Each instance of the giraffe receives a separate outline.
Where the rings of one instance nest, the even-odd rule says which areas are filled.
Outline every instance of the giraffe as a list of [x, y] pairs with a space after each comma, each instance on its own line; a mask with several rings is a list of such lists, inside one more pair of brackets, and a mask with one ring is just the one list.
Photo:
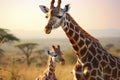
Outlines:
[[54, 5], [55, 0], [52, 0], [51, 2], [50, 9], [43, 5], [41, 5], [39, 6], [42, 11], [46, 14], [46, 19], [47, 17], [48, 21], [47, 25], [46, 25], [44, 30], [46, 34], [50, 34], [53, 29], [56, 29], [61, 26], [63, 30], [67, 36], [72, 46], [77, 57], [77, 61], [73, 69], [74, 80], [120, 80], [120, 58], [113, 56], [104, 49], [100, 43], [99, 40], [94, 37], [88, 33], [82, 28], [78, 24], [71, 16], [68, 12], [70, 8], [68, 3], [64, 8], [61, 8], [61, 0], [58, 0], [58, 4], [59, 5], [55, 6]]
[[57, 80], [55, 73], [56, 62], [59, 63], [60, 62], [63, 66], [65, 63], [65, 61], [62, 55], [63, 55], [63, 52], [61, 50], [59, 44], [56, 48], [53, 44], [51, 51], [47, 51], [48, 56], [49, 56], [47, 65], [48, 65], [47, 69], [46, 69], [41, 77], [41, 75], [35, 79], [38, 80]]

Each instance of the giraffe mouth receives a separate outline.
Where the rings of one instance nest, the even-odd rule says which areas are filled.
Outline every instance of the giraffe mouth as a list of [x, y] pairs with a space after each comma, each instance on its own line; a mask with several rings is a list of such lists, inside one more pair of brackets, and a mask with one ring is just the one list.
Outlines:
[[60, 62], [61, 65], [64, 65], [65, 63], [65, 61]]
[[51, 29], [44, 29], [44, 31], [46, 34], [50, 34], [51, 33]]

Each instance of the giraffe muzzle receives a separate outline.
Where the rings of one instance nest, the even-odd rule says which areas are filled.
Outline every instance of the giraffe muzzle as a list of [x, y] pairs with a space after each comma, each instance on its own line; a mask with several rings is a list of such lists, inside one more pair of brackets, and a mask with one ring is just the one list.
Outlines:
[[66, 64], [65, 63], [65, 60], [64, 59], [59, 63], [62, 65]]
[[46, 34], [50, 34], [52, 29], [49, 29], [45, 28], [44, 31]]

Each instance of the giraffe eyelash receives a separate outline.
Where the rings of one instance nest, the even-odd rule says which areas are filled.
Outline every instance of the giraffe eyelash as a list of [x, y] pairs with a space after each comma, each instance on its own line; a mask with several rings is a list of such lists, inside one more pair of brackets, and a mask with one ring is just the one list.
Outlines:
[[57, 57], [57, 55], [54, 55], [54, 57]]
[[62, 18], [62, 16], [57, 16], [57, 18]]

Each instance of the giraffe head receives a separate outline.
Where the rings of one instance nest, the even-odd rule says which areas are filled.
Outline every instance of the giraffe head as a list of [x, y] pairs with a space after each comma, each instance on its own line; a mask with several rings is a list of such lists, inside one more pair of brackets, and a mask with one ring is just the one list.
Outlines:
[[65, 61], [63, 57], [63, 52], [61, 50], [59, 44], [56, 48], [53, 44], [51, 51], [47, 51], [47, 54], [52, 57], [52, 61], [55, 62], [59, 63], [60, 62], [63, 66], [65, 62]]
[[65, 5], [65, 8], [64, 9], [60, 8], [61, 2], [61, 0], [58, 0], [58, 4], [55, 8], [54, 5], [55, 0], [52, 0], [51, 3], [50, 8], [48, 8], [45, 6], [41, 5], [39, 6], [42, 11], [46, 14], [46, 18], [48, 19], [48, 22], [44, 30], [46, 34], [47, 34], [51, 33], [52, 29], [59, 28], [57, 27], [61, 26], [62, 23], [65, 17], [67, 12], [68, 12], [69, 8], [69, 4]]

